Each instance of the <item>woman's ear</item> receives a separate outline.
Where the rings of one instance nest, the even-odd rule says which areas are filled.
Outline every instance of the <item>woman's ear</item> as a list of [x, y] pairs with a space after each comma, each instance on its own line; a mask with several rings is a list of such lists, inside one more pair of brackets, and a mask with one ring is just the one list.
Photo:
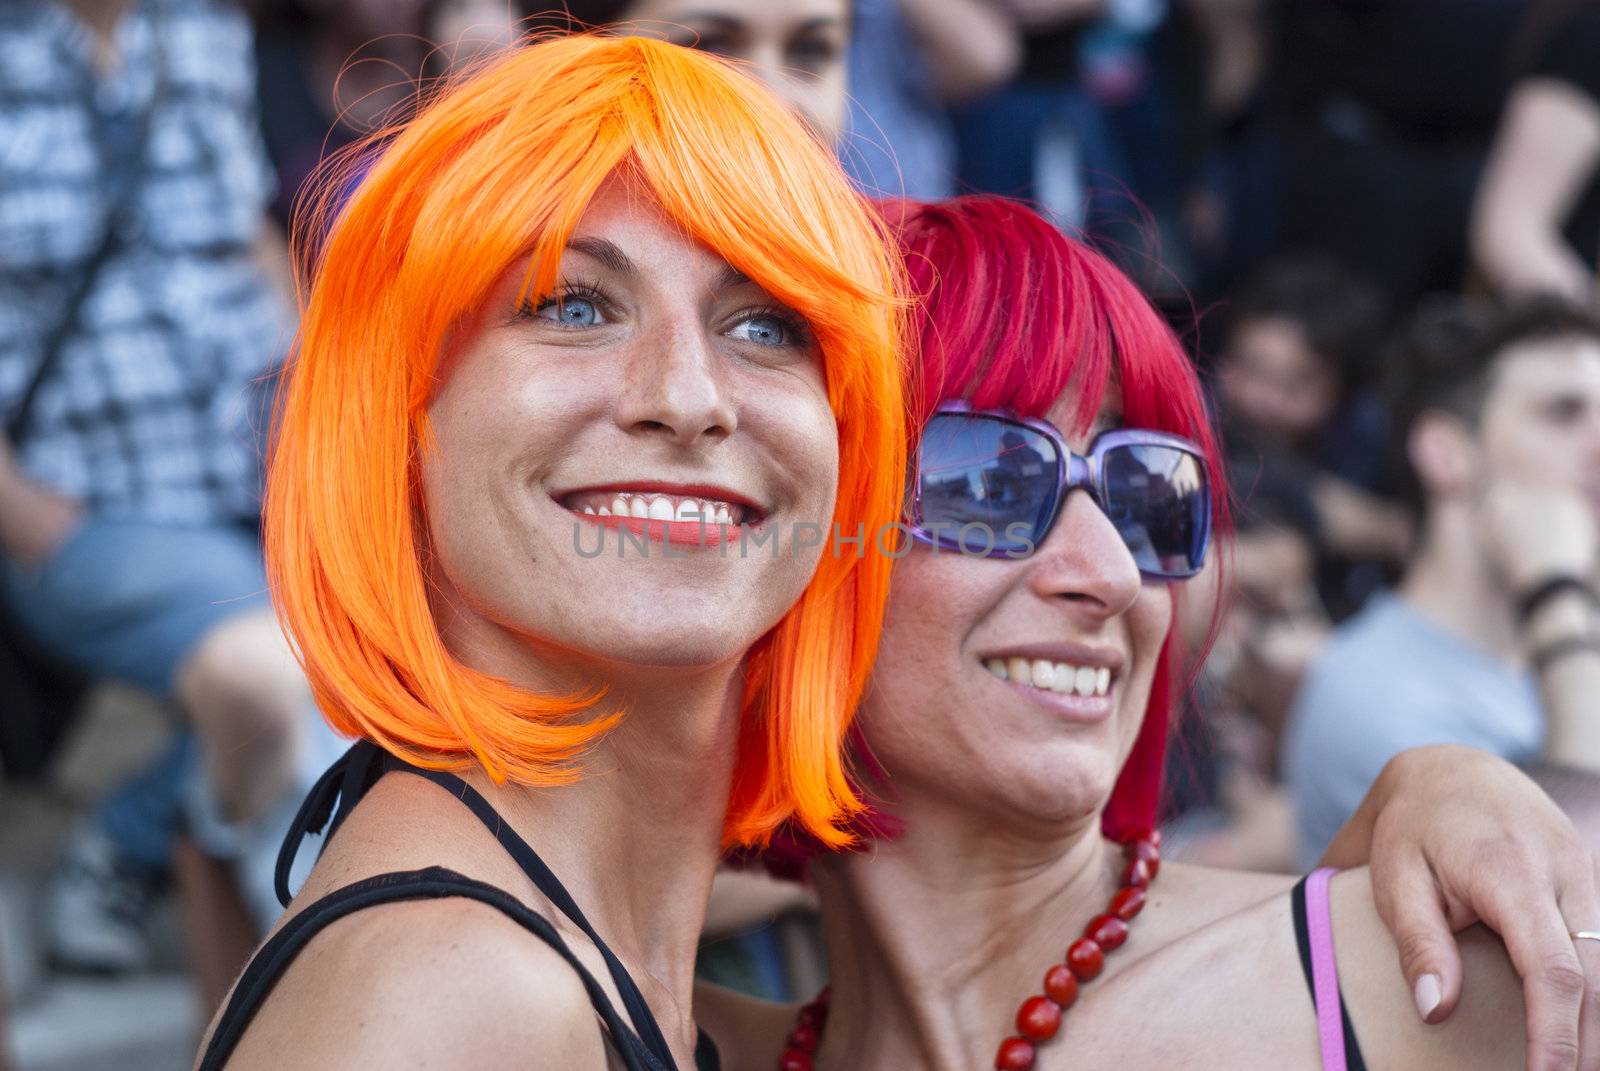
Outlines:
[[1468, 425], [1460, 417], [1440, 411], [1427, 411], [1418, 416], [1408, 436], [1407, 447], [1408, 460], [1429, 498], [1451, 498], [1467, 494], [1475, 484], [1475, 474], [1480, 466], [1478, 444]]

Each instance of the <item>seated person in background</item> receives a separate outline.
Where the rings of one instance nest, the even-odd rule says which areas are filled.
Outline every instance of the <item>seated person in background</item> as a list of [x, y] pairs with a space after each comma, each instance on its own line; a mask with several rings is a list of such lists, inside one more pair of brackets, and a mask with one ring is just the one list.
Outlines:
[[[1318, 558], [1318, 589], [1335, 620], [1349, 615], [1382, 580], [1381, 571], [1363, 563], [1399, 561], [1410, 537], [1404, 511], [1383, 497], [1383, 422], [1376, 401], [1364, 387], [1383, 323], [1382, 304], [1372, 288], [1331, 261], [1293, 258], [1271, 266], [1246, 286], [1234, 302], [1216, 360], [1216, 382], [1230, 474], [1241, 495], [1240, 525], [1249, 528], [1258, 495], [1272, 500], [1270, 512], [1297, 519], [1293, 526], [1312, 539]], [[1251, 568], [1241, 547], [1240, 569]]]
[[321, 720], [268, 602], [257, 530], [260, 446], [252, 430], [251, 391], [287, 351], [291, 324], [268, 273], [284, 271], [283, 252], [263, 227], [269, 192], [254, 110], [249, 26], [234, 6], [207, 0], [123, 3], [0, 4], [0, 111], [18, 134], [0, 171], [0, 525], [0, 605], [16, 630], [46, 652], [95, 678], [125, 680], [179, 707], [198, 734], [204, 776], [194, 776], [182, 750], [110, 797], [74, 837], [50, 900], [55, 957], [98, 970], [139, 967], [146, 954], [139, 923], [184, 813], [203, 849], [237, 859], [264, 923], [273, 916], [271, 861], [308, 774], [324, 765], [334, 739]]
[[1594, 718], [1593, 697], [1600, 693], [1600, 615], [1597, 611], [1597, 522], [1600, 518], [1600, 319], [1550, 298], [1508, 309], [1475, 313], [1463, 304], [1426, 308], [1409, 327], [1394, 363], [1396, 444], [1404, 444], [1420, 515], [1421, 537], [1397, 595], [1380, 597], [1337, 632], [1309, 673], [1291, 718], [1285, 748], [1285, 771], [1298, 813], [1303, 860], [1315, 860], [1388, 759], [1408, 747], [1438, 743], [1466, 743], [1514, 760], [1600, 771], [1600, 719]]

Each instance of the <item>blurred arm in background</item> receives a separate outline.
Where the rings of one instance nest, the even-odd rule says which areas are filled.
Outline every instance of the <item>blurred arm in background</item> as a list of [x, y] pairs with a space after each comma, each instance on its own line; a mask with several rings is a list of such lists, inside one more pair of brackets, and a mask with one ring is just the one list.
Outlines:
[[[1572, 587], [1545, 598], [1519, 626], [1521, 648], [1532, 664], [1545, 710], [1544, 760], [1554, 765], [1600, 773], [1600, 616], [1591, 594]], [[1592, 506], [1576, 492], [1565, 487], [1501, 484], [1492, 488], [1483, 506], [1483, 534], [1492, 562], [1513, 592], [1523, 597], [1553, 577], [1594, 578], [1600, 558], [1600, 535]]]
[[1487, 164], [1474, 207], [1470, 237], [1474, 259], [1498, 291], [1514, 295], [1550, 290], [1582, 303], [1600, 301], [1595, 264], [1587, 264], [1566, 240], [1562, 229], [1586, 188], [1600, 170], [1600, 101], [1570, 82], [1542, 77], [1525, 80], [1514, 88]]
[[33, 481], [23, 473], [8, 438], [0, 432], [0, 553], [25, 566], [31, 566], [43, 561], [68, 535], [84, 512], [81, 504]]
[[975, 97], [1009, 80], [1021, 62], [1021, 44], [1011, 15], [992, 0], [898, 0], [902, 16], [924, 54], [937, 96], [944, 101], [958, 101]]

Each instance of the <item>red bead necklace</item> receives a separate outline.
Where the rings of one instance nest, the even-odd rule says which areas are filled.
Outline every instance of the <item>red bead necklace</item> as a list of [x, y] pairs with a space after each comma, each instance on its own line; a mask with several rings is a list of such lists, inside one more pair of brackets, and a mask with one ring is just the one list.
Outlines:
[[[1076, 1001], [1080, 984], [1094, 979], [1103, 971], [1105, 953], [1118, 949], [1127, 939], [1130, 922], [1143, 908], [1147, 889], [1159, 871], [1160, 831], [1147, 829], [1122, 842], [1126, 864], [1121, 885], [1109, 902], [1106, 912], [1095, 917], [1085, 928], [1083, 936], [1069, 947], [1063, 962], [1054, 965], [1044, 974], [1043, 995], [1030, 996], [1019, 1008], [1015, 1021], [1018, 1034], [1002, 1041], [993, 1064], [997, 1071], [1028, 1071], [1035, 1066], [1037, 1046], [1054, 1038], [1060, 1029], [1064, 1011]], [[778, 1062], [779, 1071], [812, 1071], [813, 1059], [827, 1021], [831, 986], [802, 1008]]]

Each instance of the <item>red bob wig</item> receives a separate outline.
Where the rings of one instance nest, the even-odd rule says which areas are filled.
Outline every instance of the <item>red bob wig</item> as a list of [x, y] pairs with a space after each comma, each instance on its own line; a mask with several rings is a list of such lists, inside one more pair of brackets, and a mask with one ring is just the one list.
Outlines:
[[[1124, 425], [1183, 435], [1201, 445], [1207, 457], [1218, 527], [1225, 532], [1228, 514], [1218, 448], [1195, 369], [1170, 327], [1130, 279], [1106, 258], [1067, 236], [1029, 207], [1000, 197], [976, 196], [929, 204], [894, 202], [883, 206], [902, 243], [908, 274], [922, 305], [913, 337], [920, 374], [912, 407], [919, 428], [941, 402], [960, 399], [980, 408], [1001, 408], [1040, 418], [1070, 389], [1076, 390], [1075, 417], [1085, 426], [1093, 421], [1113, 376], [1121, 385]], [[1170, 635], [1157, 669], [1142, 726], [1103, 815], [1103, 830], [1112, 838], [1155, 824], [1171, 714], [1182, 670]]]

